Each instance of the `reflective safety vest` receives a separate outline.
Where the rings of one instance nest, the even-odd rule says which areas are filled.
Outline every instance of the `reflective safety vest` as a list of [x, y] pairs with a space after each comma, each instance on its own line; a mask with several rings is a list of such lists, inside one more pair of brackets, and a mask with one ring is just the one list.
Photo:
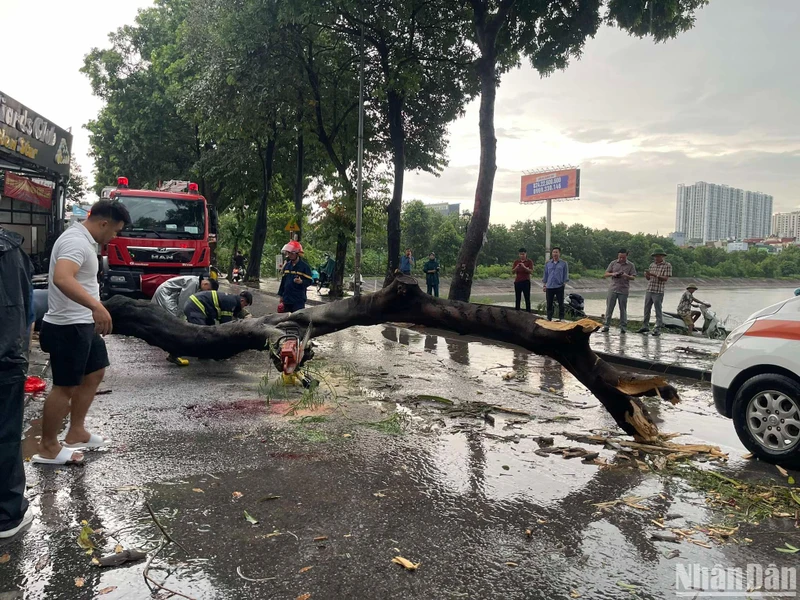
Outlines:
[[[220, 295], [217, 291], [207, 291], [191, 295], [190, 299], [205, 316], [221, 323], [230, 322], [238, 311], [237, 309], [240, 305], [238, 296], [227, 294]], [[210, 298], [212, 306], [203, 301]]]

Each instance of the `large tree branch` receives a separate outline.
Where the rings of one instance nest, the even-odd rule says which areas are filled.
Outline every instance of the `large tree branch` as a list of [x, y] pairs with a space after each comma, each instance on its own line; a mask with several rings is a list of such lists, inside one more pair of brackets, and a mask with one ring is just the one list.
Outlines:
[[113, 317], [114, 333], [136, 337], [174, 354], [223, 359], [246, 350], [263, 350], [284, 333], [287, 326], [299, 326], [302, 332], [311, 327], [311, 337], [318, 337], [354, 326], [366, 326], [389, 322], [406, 322], [445, 329], [511, 343], [558, 361], [596, 396], [624, 431], [641, 439], [651, 441], [657, 439], [658, 431], [638, 398], [642, 396], [656, 396], [674, 402], [679, 400], [676, 390], [660, 378], [635, 378], [622, 374], [598, 357], [590, 348], [589, 337], [601, 324], [586, 319], [573, 323], [551, 323], [524, 312], [507, 308], [438, 299], [423, 293], [413, 278], [401, 275], [390, 285], [375, 293], [306, 309], [289, 314], [279, 313], [213, 327], [194, 326], [174, 317], [153, 304], [117, 296], [104, 303]]

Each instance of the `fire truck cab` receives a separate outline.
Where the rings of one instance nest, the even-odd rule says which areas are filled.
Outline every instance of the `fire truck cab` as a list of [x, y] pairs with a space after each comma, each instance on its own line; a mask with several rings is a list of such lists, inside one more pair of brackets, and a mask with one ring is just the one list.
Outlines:
[[155, 190], [129, 189], [127, 177], [119, 177], [117, 187], [103, 189], [102, 196], [121, 203], [128, 209], [132, 222], [121, 231], [115, 239], [102, 249], [102, 293], [105, 298], [117, 294], [151, 297], [159, 285], [170, 278], [182, 275], [209, 275], [211, 252], [209, 241], [215, 241], [216, 225], [216, 214], [199, 192], [196, 182], [172, 182]]

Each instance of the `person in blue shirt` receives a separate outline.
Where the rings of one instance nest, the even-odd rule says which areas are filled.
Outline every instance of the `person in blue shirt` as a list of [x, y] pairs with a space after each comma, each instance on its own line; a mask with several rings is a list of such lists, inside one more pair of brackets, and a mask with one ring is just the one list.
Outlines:
[[403, 257], [401, 257], [400, 266], [400, 272], [406, 275], [410, 275], [415, 265], [415, 260], [411, 248], [407, 248]]
[[568, 263], [560, 258], [561, 249], [555, 246], [552, 251], [552, 257], [545, 265], [543, 280], [543, 290], [546, 294], [547, 316], [547, 320], [551, 321], [554, 313], [553, 304], [554, 299], [558, 304], [559, 314], [558, 321], [563, 321], [565, 314], [564, 295], [565, 285], [569, 280]]
[[304, 309], [307, 297], [307, 289], [313, 282], [310, 266], [299, 257], [303, 251], [301, 244], [295, 241], [291, 241], [283, 247], [282, 251], [287, 255], [282, 271], [282, 278], [278, 292], [279, 302], [283, 304], [284, 312], [290, 313], [299, 310]]

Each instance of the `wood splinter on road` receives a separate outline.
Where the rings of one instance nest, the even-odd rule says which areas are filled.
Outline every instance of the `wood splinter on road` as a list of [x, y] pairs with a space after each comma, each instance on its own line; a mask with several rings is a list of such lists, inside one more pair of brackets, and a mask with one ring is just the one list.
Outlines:
[[266, 350], [285, 334], [287, 327], [299, 327], [303, 336], [310, 328], [310, 337], [315, 338], [355, 326], [368, 326], [391, 322], [403, 322], [449, 330], [512, 344], [557, 361], [580, 381], [603, 405], [623, 431], [644, 443], [658, 440], [658, 430], [640, 399], [644, 396], [656, 397], [675, 403], [680, 400], [677, 391], [660, 377], [641, 378], [621, 373], [594, 353], [589, 344], [590, 335], [602, 326], [589, 318], [569, 323], [549, 322], [532, 314], [506, 307], [483, 305], [440, 299], [425, 294], [412, 276], [398, 275], [390, 285], [372, 294], [341, 300], [291, 313], [277, 313], [210, 327], [192, 325], [173, 316], [158, 306], [145, 301], [115, 296], [103, 303], [112, 316], [114, 333], [138, 338], [174, 354], [213, 359], [225, 359], [247, 350]]

